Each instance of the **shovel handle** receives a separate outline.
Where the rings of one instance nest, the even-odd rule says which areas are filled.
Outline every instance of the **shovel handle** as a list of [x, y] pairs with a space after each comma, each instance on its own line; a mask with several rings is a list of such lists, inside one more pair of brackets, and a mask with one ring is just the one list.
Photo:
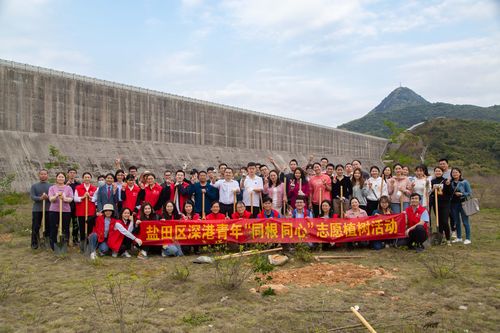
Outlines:
[[44, 237], [45, 234], [45, 203], [46, 205], [45, 200], [42, 200], [42, 218], [41, 222], [42, 226], [42, 233]]
[[438, 205], [438, 190], [436, 187], [434, 190], [435, 201], [435, 205], [436, 221], [436, 226], [439, 227], [439, 217], [438, 210], [439, 212]]
[[58, 233], [59, 237], [62, 237], [62, 233], [63, 213], [63, 206], [62, 197], [59, 197], [59, 222]]

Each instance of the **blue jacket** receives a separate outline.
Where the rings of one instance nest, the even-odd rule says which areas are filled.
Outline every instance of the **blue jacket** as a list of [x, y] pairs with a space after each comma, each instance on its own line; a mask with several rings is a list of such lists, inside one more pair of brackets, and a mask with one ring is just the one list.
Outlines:
[[[451, 182], [452, 192], [453, 192], [452, 199], [453, 202], [461, 201], [461, 200], [469, 197], [472, 196], [472, 190], [470, 184], [467, 180], [463, 180], [458, 182], [453, 181]], [[459, 192], [463, 194], [460, 198], [455, 196], [454, 194], [455, 192]]]
[[112, 185], [110, 185], [111, 187], [111, 195], [109, 199], [108, 200], [107, 193], [107, 184], [104, 185], [98, 188], [97, 194], [97, 198], [96, 203], [98, 212], [101, 212], [105, 204], [112, 204], [114, 207], [115, 215], [119, 214], [118, 213], [117, 207], [118, 199], [118, 191], [114, 194], [113, 195]]
[[187, 188], [189, 197], [194, 194], [194, 202], [195, 200], [194, 212], [201, 215], [202, 211], [202, 189], [206, 189], [205, 198], [205, 213], [208, 214], [211, 212], [211, 203], [217, 200], [218, 190], [207, 182], [206, 186], [202, 186], [199, 182], [192, 184]]

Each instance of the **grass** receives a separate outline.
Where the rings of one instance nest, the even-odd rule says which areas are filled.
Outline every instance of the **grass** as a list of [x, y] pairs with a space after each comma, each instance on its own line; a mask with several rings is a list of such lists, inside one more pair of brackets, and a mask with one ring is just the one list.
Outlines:
[[[324, 332], [347, 326], [338, 332], [366, 332], [348, 308], [359, 304], [361, 313], [380, 332], [496, 332], [500, 326], [500, 262], [498, 256], [500, 233], [500, 209], [485, 209], [472, 218], [472, 244], [468, 246], [460, 245], [433, 247], [421, 254], [393, 248], [376, 251], [365, 249], [355, 250], [355, 254], [366, 257], [354, 262], [371, 268], [382, 267], [395, 275], [396, 279], [370, 279], [367, 283], [354, 287], [343, 284], [302, 288], [290, 284], [288, 294], [268, 297], [252, 294], [248, 289], [258, 286], [253, 277], [248, 278], [239, 289], [226, 290], [215, 284], [213, 266], [189, 264], [189, 279], [180, 283], [172, 274], [185, 263], [186, 258], [165, 258], [154, 256], [147, 260], [104, 257], [96, 264], [92, 264], [73, 247], [64, 261], [47, 251], [31, 251], [29, 233], [23, 231], [30, 228], [30, 204], [22, 201], [11, 207], [17, 209], [13, 215], [0, 218], [0, 267], [10, 281], [4, 297], [0, 298], [0, 332], [35, 331], [85, 332], [108, 331], [132, 331], [140, 320], [140, 332]], [[457, 259], [452, 273], [434, 277], [423, 262], [452, 257]], [[120, 276], [120, 292], [112, 297], [109, 287], [109, 276]], [[124, 297], [120, 304], [125, 310], [119, 319], [113, 307], [113, 297]], [[89, 290], [89, 284], [96, 287], [103, 311], [96, 315], [96, 299]], [[275, 270], [310, 265], [300, 260], [294, 260]], [[343, 250], [329, 251], [323, 250], [323, 254], [342, 254]], [[101, 321], [108, 322], [114, 329], [101, 325]], [[461, 304], [467, 306], [467, 310], [459, 310]], [[376, 294], [380, 290], [386, 293], [382, 296]]]

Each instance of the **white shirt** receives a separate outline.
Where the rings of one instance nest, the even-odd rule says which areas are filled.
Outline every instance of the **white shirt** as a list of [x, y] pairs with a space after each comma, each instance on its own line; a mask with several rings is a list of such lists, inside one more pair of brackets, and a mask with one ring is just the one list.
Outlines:
[[[371, 201], [378, 201], [381, 197], [380, 193], [381, 189], [382, 179], [381, 177], [375, 178], [371, 177], [366, 181], [365, 185], [366, 185], [368, 189], [368, 192], [367, 199]], [[388, 196], [388, 189], [386, 181], [384, 181], [382, 187], [383, 185], [382, 192], [382, 196]], [[368, 184], [368, 183], [372, 183], [371, 190]]]
[[[252, 206], [256, 207], [260, 206], [260, 193], [258, 192], [254, 192], [253, 191], [254, 189], [258, 189], [263, 190], [263, 181], [261, 177], [255, 176], [253, 177], [255, 178], [251, 178], [248, 175], [245, 179], [243, 186], [244, 188], [243, 197], [243, 201], [246, 206]], [[249, 194], [253, 192], [252, 200], [252, 202], [250, 199], [251, 195]]]
[[238, 182], [234, 180], [228, 181], [224, 180], [226, 179], [222, 179], [217, 181], [212, 185], [219, 190], [219, 199], [220, 203], [228, 205], [234, 203], [234, 189], [239, 190], [239, 186]]

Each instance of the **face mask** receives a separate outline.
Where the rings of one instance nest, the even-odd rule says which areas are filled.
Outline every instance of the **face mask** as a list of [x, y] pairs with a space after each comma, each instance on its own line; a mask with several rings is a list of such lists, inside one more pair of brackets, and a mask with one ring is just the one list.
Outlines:
[[100, 187], [104, 185], [105, 183], [105, 181], [104, 180], [100, 180], [99, 182], [98, 180], [98, 186]]

